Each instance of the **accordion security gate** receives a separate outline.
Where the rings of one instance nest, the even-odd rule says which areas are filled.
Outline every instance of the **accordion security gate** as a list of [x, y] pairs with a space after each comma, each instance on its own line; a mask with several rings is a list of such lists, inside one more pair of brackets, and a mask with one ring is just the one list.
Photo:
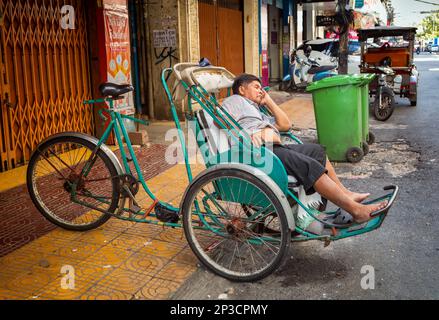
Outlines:
[[[84, 1], [78, 0], [67, 1], [53, 0], [0, 0], [0, 172], [8, 170], [24, 164], [28, 161], [32, 152], [39, 142], [53, 134], [64, 131], [74, 131], [94, 134], [93, 114], [91, 108], [83, 105], [83, 101], [89, 99], [91, 95], [89, 73], [88, 42], [86, 28]], [[74, 29], [62, 29], [60, 21], [65, 14], [60, 10], [66, 5], [70, 5], [75, 11], [67, 11], [74, 14]]]

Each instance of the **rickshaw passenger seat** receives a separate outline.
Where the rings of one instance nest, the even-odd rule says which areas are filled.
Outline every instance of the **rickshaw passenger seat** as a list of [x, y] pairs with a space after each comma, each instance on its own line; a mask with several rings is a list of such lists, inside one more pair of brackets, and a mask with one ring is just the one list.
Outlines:
[[209, 148], [210, 155], [212, 156], [218, 153], [222, 153], [228, 151], [231, 147], [229, 139], [226, 133], [216, 126], [212, 117], [208, 113], [203, 110], [196, 111], [196, 117], [202, 133]]
[[[213, 119], [205, 110], [196, 111], [196, 116], [199, 125], [209, 149], [210, 156], [230, 150], [231, 146], [229, 137], [224, 131], [216, 126]], [[288, 188], [297, 190], [300, 185], [297, 180], [294, 176], [288, 176]]]

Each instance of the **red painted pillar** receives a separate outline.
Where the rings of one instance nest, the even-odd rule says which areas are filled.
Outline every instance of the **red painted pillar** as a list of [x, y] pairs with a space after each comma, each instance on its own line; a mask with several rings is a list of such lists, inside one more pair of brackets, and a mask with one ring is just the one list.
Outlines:
[[[131, 78], [131, 54], [128, 10], [128, 4], [127, 0], [97, 0], [96, 17], [96, 34], [93, 38], [97, 43], [97, 64], [99, 67], [99, 84], [106, 82], [111, 82], [121, 84], [132, 83]], [[126, 94], [124, 99], [121, 99], [114, 102], [114, 106], [118, 112], [126, 114], [134, 114], [133, 93]], [[109, 121], [99, 130], [101, 135], [109, 123]], [[129, 132], [134, 129], [130, 127], [131, 123], [127, 123]]]

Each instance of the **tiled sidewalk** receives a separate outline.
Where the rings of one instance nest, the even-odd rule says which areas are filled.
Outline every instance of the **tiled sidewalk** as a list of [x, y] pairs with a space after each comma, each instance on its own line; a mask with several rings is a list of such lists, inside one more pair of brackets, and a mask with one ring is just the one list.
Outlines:
[[[57, 228], [14, 251], [0, 258], [0, 299], [166, 299], [195, 271], [197, 261], [188, 246], [182, 230], [146, 224], [128, 222], [112, 218], [99, 228], [85, 232], [72, 232]], [[146, 182], [153, 192], [162, 200], [178, 206], [182, 195], [188, 183], [184, 165], [176, 165]], [[142, 190], [138, 193], [137, 197], [142, 205], [147, 206], [152, 202]], [[205, 167], [202, 165], [193, 165], [194, 175]], [[74, 284], [74, 289], [63, 289], [63, 285]], [[71, 280], [65, 280], [70, 275], [75, 277]]]

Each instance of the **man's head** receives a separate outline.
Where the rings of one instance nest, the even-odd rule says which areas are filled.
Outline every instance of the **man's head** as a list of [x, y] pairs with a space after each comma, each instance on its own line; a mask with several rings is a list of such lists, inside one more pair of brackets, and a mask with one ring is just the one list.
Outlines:
[[258, 104], [262, 101], [262, 86], [261, 82], [259, 78], [253, 75], [249, 74], [242, 74], [235, 78], [232, 88], [234, 94], [240, 95]]

